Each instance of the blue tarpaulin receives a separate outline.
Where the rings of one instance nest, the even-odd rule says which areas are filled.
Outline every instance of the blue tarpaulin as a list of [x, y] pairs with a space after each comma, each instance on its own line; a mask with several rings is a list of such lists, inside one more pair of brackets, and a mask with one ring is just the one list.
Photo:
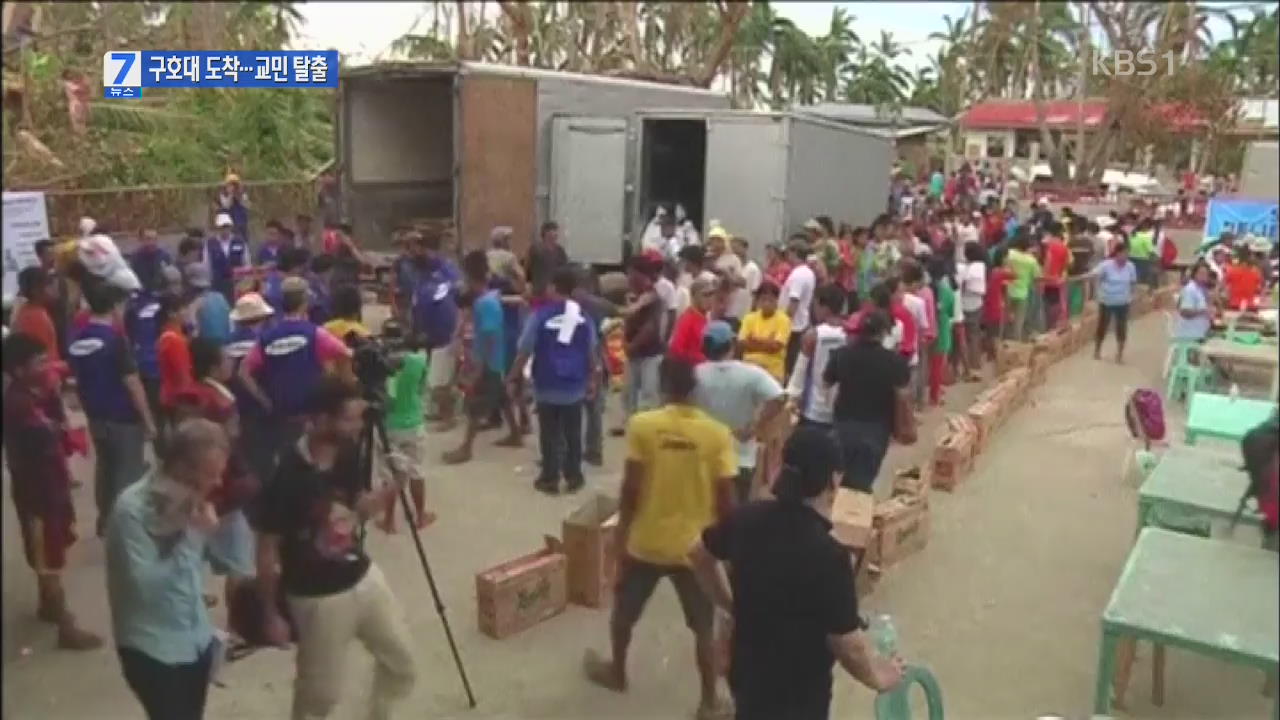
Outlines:
[[1216, 241], [1221, 232], [1228, 231], [1240, 237], [1246, 234], [1268, 238], [1275, 244], [1278, 240], [1277, 221], [1277, 213], [1280, 206], [1276, 201], [1214, 197], [1209, 203], [1205, 228], [1205, 242]]

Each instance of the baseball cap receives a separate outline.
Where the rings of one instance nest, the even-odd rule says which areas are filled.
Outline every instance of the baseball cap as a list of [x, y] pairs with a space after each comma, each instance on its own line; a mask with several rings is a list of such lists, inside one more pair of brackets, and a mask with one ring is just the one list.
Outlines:
[[723, 321], [714, 321], [709, 323], [704, 331], [703, 336], [704, 346], [710, 348], [718, 348], [723, 347], [731, 343], [734, 339], [735, 335], [730, 325]]
[[839, 454], [834, 441], [828, 431], [812, 426], [801, 425], [795, 428], [784, 445], [781, 470], [773, 487], [774, 495], [781, 499], [803, 500], [816, 497], [831, 486], [832, 475], [839, 466]]
[[215, 227], [221, 228], [222, 227], [231, 227], [233, 223], [228, 213], [218, 213], [215, 217], [214, 223]]
[[807, 230], [818, 231], [824, 230], [822, 226], [815, 218], [810, 218], [803, 223], [803, 228]]

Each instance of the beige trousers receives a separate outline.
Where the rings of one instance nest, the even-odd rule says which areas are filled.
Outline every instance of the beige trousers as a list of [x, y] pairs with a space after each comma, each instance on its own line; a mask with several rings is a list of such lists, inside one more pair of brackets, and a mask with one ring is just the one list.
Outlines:
[[415, 679], [414, 660], [408, 644], [408, 632], [401, 609], [377, 565], [371, 565], [363, 579], [352, 588], [342, 593], [320, 597], [288, 597], [289, 607], [297, 627], [296, 675], [292, 714], [293, 720], [316, 720], [328, 718], [339, 701], [346, 674], [346, 657], [350, 641], [358, 640], [374, 658], [375, 665], [368, 717], [372, 720], [388, 720], [394, 702], [408, 696]]

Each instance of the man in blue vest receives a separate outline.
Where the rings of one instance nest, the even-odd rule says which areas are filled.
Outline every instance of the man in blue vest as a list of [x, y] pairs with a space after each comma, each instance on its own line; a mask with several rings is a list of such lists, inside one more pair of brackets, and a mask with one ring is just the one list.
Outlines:
[[261, 333], [257, 342], [240, 363], [238, 377], [245, 391], [269, 412], [270, 444], [273, 461], [285, 449], [296, 443], [304, 430], [306, 412], [312, 390], [328, 368], [338, 365], [349, 372], [351, 351], [341, 339], [310, 321], [308, 314], [308, 285], [301, 277], [287, 277], [282, 284], [282, 313], [278, 322]]
[[599, 341], [596, 329], [581, 306], [571, 298], [576, 285], [577, 272], [567, 265], [555, 271], [548, 289], [547, 302], [532, 313], [520, 339], [517, 356], [507, 380], [512, 385], [523, 376], [526, 363], [533, 358], [532, 380], [538, 416], [540, 453], [542, 458], [542, 472], [534, 484], [536, 489], [548, 494], [557, 494], [562, 473], [570, 493], [581, 489], [585, 482], [581, 467], [583, 440], [583, 402], [594, 397], [599, 367], [597, 347]]
[[421, 339], [430, 356], [428, 375], [428, 383], [439, 422], [436, 431], [445, 432], [454, 427], [454, 391], [453, 384], [456, 361], [455, 336], [458, 326], [458, 292], [461, 286], [461, 277], [456, 266], [441, 253], [442, 237], [438, 231], [428, 231], [410, 240], [419, 244], [422, 250], [415, 256], [416, 276], [411, 303], [412, 329]]
[[95, 499], [98, 511], [97, 532], [100, 537], [116, 497], [125, 487], [139, 479], [145, 471], [144, 448], [146, 441], [156, 435], [155, 424], [129, 340], [122, 331], [126, 295], [123, 290], [100, 282], [87, 283], [83, 291], [90, 313], [89, 321], [71, 337], [68, 347], [68, 362], [77, 380], [77, 388], [95, 450]]
[[205, 260], [209, 268], [213, 288], [223, 294], [230, 303], [233, 299], [235, 269], [248, 266], [249, 255], [245, 240], [234, 231], [232, 217], [224, 212], [220, 212], [215, 218], [215, 234], [207, 240], [205, 250]]
[[126, 311], [125, 327], [134, 355], [139, 376], [145, 390], [149, 406], [153, 417], [160, 417], [160, 385], [158, 359], [156, 345], [161, 329], [156, 317], [160, 307], [161, 293], [144, 290], [131, 298]]

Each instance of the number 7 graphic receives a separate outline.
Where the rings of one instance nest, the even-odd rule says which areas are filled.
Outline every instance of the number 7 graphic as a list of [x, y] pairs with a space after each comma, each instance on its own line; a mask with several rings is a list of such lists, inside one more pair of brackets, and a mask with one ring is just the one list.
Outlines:
[[135, 53], [129, 52], [113, 52], [109, 55], [113, 60], [122, 61], [121, 68], [111, 85], [119, 85], [123, 84], [131, 68], [137, 57]]

